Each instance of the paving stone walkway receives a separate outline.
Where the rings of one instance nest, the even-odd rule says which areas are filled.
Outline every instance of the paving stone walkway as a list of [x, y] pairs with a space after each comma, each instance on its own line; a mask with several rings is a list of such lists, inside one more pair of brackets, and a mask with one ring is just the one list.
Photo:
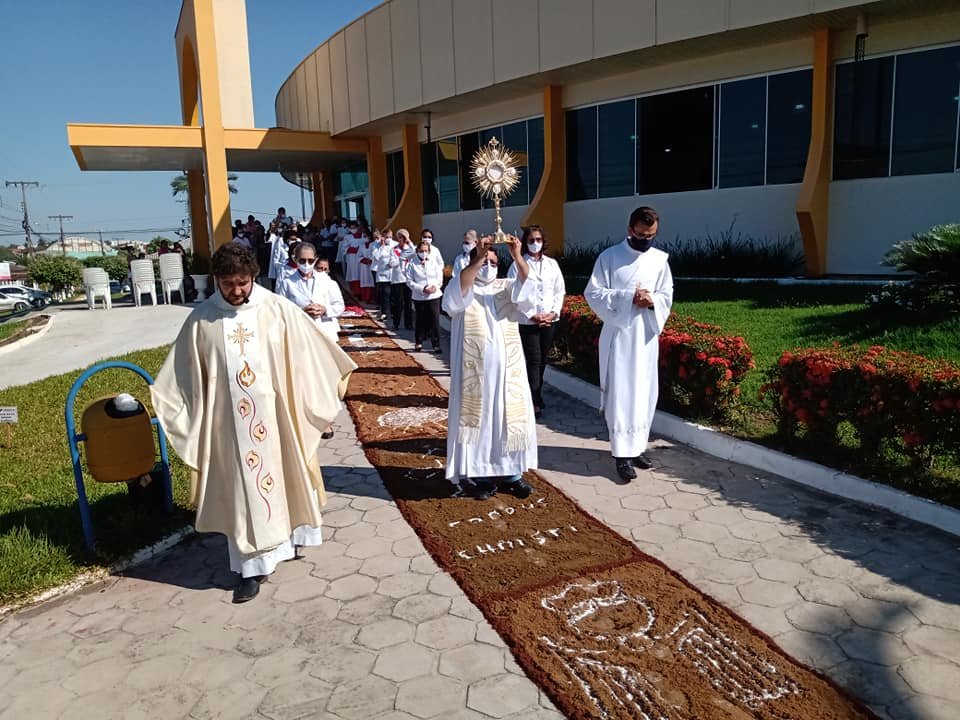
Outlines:
[[[422, 719], [560, 718], [548, 699], [523, 675], [502, 641], [453, 581], [428, 556], [363, 455], [348, 417], [341, 415], [324, 470], [330, 497], [324, 516], [324, 546], [308, 549], [306, 559], [283, 564], [252, 603], [236, 607], [230, 602], [235, 576], [228, 572], [225, 541], [216, 536], [198, 536], [143, 566], [72, 596], [15, 614], [0, 623], [0, 718], [241, 718]], [[556, 393], [547, 393], [548, 407], [539, 431], [541, 472], [589, 511], [756, 625], [794, 656], [833, 677], [871, 705], [881, 716], [903, 720], [954, 720], [960, 716], [960, 540], [888, 514], [812, 492], [783, 479], [658, 440], [651, 454], [656, 467], [629, 485], [616, 485], [602, 423], [595, 410]], [[420, 358], [445, 385], [449, 377], [442, 360], [423, 354]]]

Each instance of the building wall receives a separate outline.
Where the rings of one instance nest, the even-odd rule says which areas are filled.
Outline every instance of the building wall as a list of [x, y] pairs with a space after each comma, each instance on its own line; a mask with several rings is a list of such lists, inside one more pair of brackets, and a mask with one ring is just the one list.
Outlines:
[[619, 241], [625, 236], [630, 213], [639, 205], [649, 205], [657, 210], [661, 217], [658, 241], [662, 244], [697, 238], [704, 239], [709, 235], [716, 237], [733, 226], [733, 233], [759, 240], [775, 241], [779, 237], [786, 238], [800, 232], [794, 209], [800, 185], [776, 185], [772, 186], [720, 189], [658, 195], [610, 198], [565, 203], [566, 247], [586, 247]]
[[960, 172], [949, 174], [935, 174], [842, 181], [833, 181], [830, 190], [829, 244], [827, 258], [827, 272], [838, 274], [886, 274], [894, 271], [879, 264], [883, 256], [893, 243], [910, 239], [913, 233], [925, 230], [936, 224], [960, 222]]

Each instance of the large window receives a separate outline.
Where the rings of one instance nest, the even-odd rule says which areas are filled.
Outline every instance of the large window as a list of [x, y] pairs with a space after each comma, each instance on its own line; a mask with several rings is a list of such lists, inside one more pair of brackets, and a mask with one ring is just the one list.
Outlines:
[[334, 190], [335, 196], [358, 194], [367, 192], [369, 184], [368, 179], [366, 161], [361, 160], [335, 173], [334, 176]]
[[420, 145], [421, 154], [423, 202], [425, 215], [439, 212], [440, 203], [437, 180], [437, 155], [436, 142], [428, 142]]
[[[529, 186], [528, 167], [528, 158], [527, 125], [526, 121], [522, 121], [503, 126], [501, 143], [513, 152], [518, 161], [519, 181], [516, 188], [506, 199], [504, 205], [509, 206], [522, 206], [528, 204], [528, 190]], [[469, 163], [469, 157], [465, 160]]]
[[834, 179], [845, 179], [887, 176], [889, 167], [894, 57], [885, 57], [840, 65], [836, 69], [836, 104], [834, 138]]
[[767, 84], [767, 78], [760, 78], [725, 83], [720, 86], [719, 109], [719, 122], [718, 186], [722, 188], [760, 185], [764, 184]]
[[634, 192], [636, 125], [636, 101], [629, 100], [599, 106], [597, 123], [598, 131], [598, 196], [603, 197], [633, 196]]
[[459, 167], [460, 179], [460, 209], [465, 210], [476, 210], [481, 209], [482, 205], [481, 195], [474, 184], [470, 168], [471, 161], [479, 146], [479, 133], [469, 133], [458, 138], [461, 162]]
[[395, 212], [405, 189], [405, 179], [403, 163], [403, 150], [386, 154], [387, 176], [388, 204], [388, 213], [391, 217]]
[[438, 175], [437, 182], [439, 197], [439, 212], [454, 212], [459, 210], [459, 152], [457, 140], [453, 139], [441, 140], [436, 143], [438, 159]]
[[540, 117], [527, 121], [528, 153], [529, 200], [532, 201], [539, 187], [542, 178], [544, 167], [544, 119]]
[[638, 121], [639, 141], [637, 182], [639, 195], [707, 189], [713, 186], [713, 140], [714, 88], [711, 86], [641, 98], [638, 102]]
[[568, 111], [566, 117], [567, 196], [568, 201], [597, 198], [597, 106]]
[[957, 105], [960, 100], [960, 47], [945, 48], [901, 55], [896, 58], [895, 82], [896, 86], [893, 116], [893, 140], [891, 174], [898, 175], [951, 172], [957, 167]]
[[802, 181], [805, 169], [811, 135], [812, 70], [806, 69], [768, 77], [767, 133], [766, 150], [766, 184], [798, 183]]

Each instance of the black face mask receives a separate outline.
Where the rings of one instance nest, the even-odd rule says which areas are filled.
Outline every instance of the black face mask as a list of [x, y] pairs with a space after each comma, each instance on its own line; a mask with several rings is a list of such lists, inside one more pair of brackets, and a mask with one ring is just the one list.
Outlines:
[[639, 252], [645, 252], [652, 246], [654, 238], [643, 238], [643, 239], [630, 235], [628, 237], [628, 241], [631, 248]]

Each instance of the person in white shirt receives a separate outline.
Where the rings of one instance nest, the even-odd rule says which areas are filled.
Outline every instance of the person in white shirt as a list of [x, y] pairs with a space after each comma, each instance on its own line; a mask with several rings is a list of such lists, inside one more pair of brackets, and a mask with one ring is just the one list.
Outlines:
[[372, 250], [372, 263], [371, 268], [375, 276], [376, 286], [376, 296], [380, 311], [379, 320], [386, 320], [391, 306], [391, 295], [392, 273], [393, 268], [399, 264], [399, 259], [394, 252], [396, 244], [393, 240], [393, 234], [390, 229], [382, 231], [380, 242], [373, 245]]
[[442, 295], [443, 266], [431, 259], [431, 244], [423, 240], [417, 248], [416, 259], [410, 262], [407, 269], [407, 283], [411, 290], [415, 311], [415, 350], [419, 351], [423, 349], [423, 340], [430, 338], [435, 353], [440, 353], [439, 328], [440, 303]]
[[276, 222], [272, 222], [270, 228], [269, 242], [270, 244], [270, 259], [268, 271], [268, 277], [273, 283], [274, 292], [283, 277], [284, 270], [288, 262], [288, 233], [282, 230]]
[[401, 319], [406, 330], [413, 330], [413, 307], [411, 290], [406, 281], [406, 274], [407, 268], [415, 256], [415, 250], [411, 241], [409, 232], [402, 228], [396, 232], [398, 241], [394, 250], [397, 260], [396, 266], [392, 266], [391, 277], [391, 312], [394, 331], [400, 329]]
[[[301, 242], [297, 247], [295, 257], [297, 268], [285, 274], [284, 280], [278, 287], [278, 294], [294, 303], [315, 321], [319, 330], [335, 343], [338, 341], [339, 323], [337, 319], [344, 311], [345, 305], [339, 285], [329, 277], [329, 261], [325, 258], [318, 258], [315, 246], [307, 242]], [[333, 437], [333, 429], [330, 423], [320, 436], [325, 440]]]
[[659, 338], [669, 317], [673, 299], [673, 281], [667, 253], [652, 246], [659, 229], [659, 217], [652, 207], [639, 207], [630, 215], [625, 241], [603, 251], [597, 259], [584, 295], [587, 302], [603, 323], [598, 346], [600, 371], [601, 409], [607, 422], [612, 452], [619, 477], [626, 482], [636, 478], [635, 468], [649, 469], [653, 466], [645, 453], [658, 398], [658, 366]]
[[434, 244], [434, 240], [432, 231], [428, 229], [424, 229], [421, 234], [421, 242], [426, 242], [430, 248], [430, 260], [439, 267], [442, 275], [442, 273], [444, 266], [444, 261], [441, 252]]
[[[565, 297], [565, 282], [557, 261], [545, 255], [546, 238], [540, 225], [531, 225], [525, 229], [522, 240], [523, 256], [529, 268], [528, 283], [532, 284], [533, 312], [519, 323], [520, 336], [526, 362], [527, 375], [533, 400], [535, 417], [539, 418], [545, 405], [542, 394], [543, 380], [549, 352], [553, 344]], [[517, 277], [517, 266], [512, 264], [508, 277]]]
[[457, 255], [454, 259], [452, 270], [452, 276], [457, 277], [464, 267], [466, 267], [471, 262], [471, 254], [473, 250], [477, 245], [478, 239], [478, 235], [476, 230], [470, 228], [464, 235], [462, 247], [462, 253]]

